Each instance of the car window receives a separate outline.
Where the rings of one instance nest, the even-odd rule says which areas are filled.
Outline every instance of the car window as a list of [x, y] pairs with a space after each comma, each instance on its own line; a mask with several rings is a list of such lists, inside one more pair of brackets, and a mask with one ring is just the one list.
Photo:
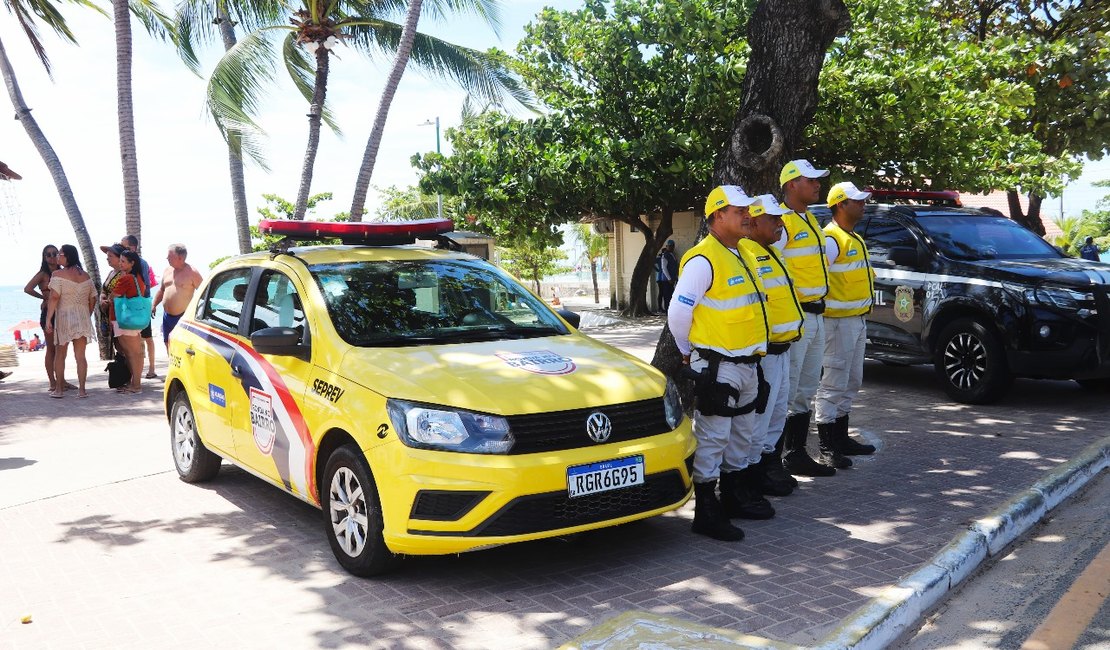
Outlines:
[[249, 332], [252, 333], [258, 330], [271, 327], [283, 327], [296, 329], [303, 334], [305, 325], [305, 317], [301, 300], [295, 286], [288, 276], [278, 271], [268, 270], [262, 274], [254, 300], [252, 315], [250, 321]]
[[311, 271], [324, 296], [330, 318], [342, 338], [353, 345], [368, 346], [393, 345], [417, 345], [539, 336], [569, 333], [561, 321], [540, 301], [497, 268], [484, 262], [467, 260], [424, 261], [355, 262], [311, 266]]
[[1058, 258], [1062, 255], [1045, 241], [1024, 227], [1005, 217], [959, 213], [935, 212], [919, 215], [918, 222], [945, 256], [955, 260], [978, 261], [996, 259], [1023, 259]]
[[214, 277], [209, 284], [204, 298], [198, 305], [197, 319], [221, 329], [234, 332], [238, 330], [240, 315], [242, 311], [246, 292], [252, 271], [248, 267], [225, 272]]
[[866, 227], [864, 234], [869, 254], [873, 264], [884, 263], [889, 259], [889, 250], [894, 247], [902, 247], [916, 250], [917, 240], [913, 233], [906, 226], [891, 218], [876, 215], [872, 216]]

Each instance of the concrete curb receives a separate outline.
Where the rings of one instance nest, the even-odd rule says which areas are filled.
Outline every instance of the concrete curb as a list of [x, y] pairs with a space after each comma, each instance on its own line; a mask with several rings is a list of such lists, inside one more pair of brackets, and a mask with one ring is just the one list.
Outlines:
[[[1026, 490], [1016, 495], [989, 515], [976, 521], [924, 565], [864, 605], [813, 646], [813, 650], [882, 650], [910, 629], [951, 590], [962, 582], [989, 558], [997, 555], [1042, 519], [1049, 512], [1110, 465], [1110, 436], [1088, 446], [1078, 456], [1054, 469]], [[797, 647], [729, 630], [716, 629], [645, 612], [626, 612], [576, 638], [562, 647], [571, 649], [610, 650], [629, 648], [772, 648], [783, 650]]]

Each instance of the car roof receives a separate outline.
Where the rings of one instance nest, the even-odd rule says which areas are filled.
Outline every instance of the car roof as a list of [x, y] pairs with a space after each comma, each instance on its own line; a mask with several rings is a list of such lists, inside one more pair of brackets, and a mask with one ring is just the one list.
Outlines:
[[322, 245], [318, 246], [291, 247], [286, 251], [276, 253], [271, 251], [257, 252], [231, 258], [226, 262], [249, 265], [287, 255], [293, 256], [304, 261], [308, 265], [355, 262], [409, 261], [454, 260], [466, 260], [470, 261], [482, 259], [466, 253], [439, 249], [418, 245], [380, 246], [356, 245]]

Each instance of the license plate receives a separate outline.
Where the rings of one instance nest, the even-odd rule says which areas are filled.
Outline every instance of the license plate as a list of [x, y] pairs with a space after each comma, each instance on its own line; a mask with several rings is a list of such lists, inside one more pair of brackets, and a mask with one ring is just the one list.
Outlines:
[[568, 467], [567, 474], [568, 495], [572, 498], [637, 485], [644, 483], [644, 472], [643, 455], [589, 464]]

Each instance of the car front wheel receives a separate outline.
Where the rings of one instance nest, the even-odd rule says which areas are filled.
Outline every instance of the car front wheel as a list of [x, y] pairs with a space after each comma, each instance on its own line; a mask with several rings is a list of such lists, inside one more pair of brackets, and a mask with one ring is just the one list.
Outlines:
[[336, 559], [350, 573], [360, 576], [374, 576], [388, 571], [396, 563], [396, 557], [386, 546], [383, 537], [383, 521], [380, 503], [372, 476], [360, 450], [353, 445], [344, 445], [335, 450], [329, 458], [325, 469], [321, 503], [326, 534]]
[[171, 411], [171, 444], [176, 470], [183, 481], [191, 483], [202, 482], [213, 479], [219, 471], [222, 462], [220, 457], [208, 450], [200, 439], [197, 430], [196, 421], [188, 398], [183, 390], [175, 397]]
[[935, 368], [949, 396], [957, 402], [972, 404], [984, 404], [996, 401], [1004, 395], [1013, 381], [1008, 369], [1004, 349], [994, 333], [977, 320], [964, 318], [955, 320], [941, 331], [935, 351]]

